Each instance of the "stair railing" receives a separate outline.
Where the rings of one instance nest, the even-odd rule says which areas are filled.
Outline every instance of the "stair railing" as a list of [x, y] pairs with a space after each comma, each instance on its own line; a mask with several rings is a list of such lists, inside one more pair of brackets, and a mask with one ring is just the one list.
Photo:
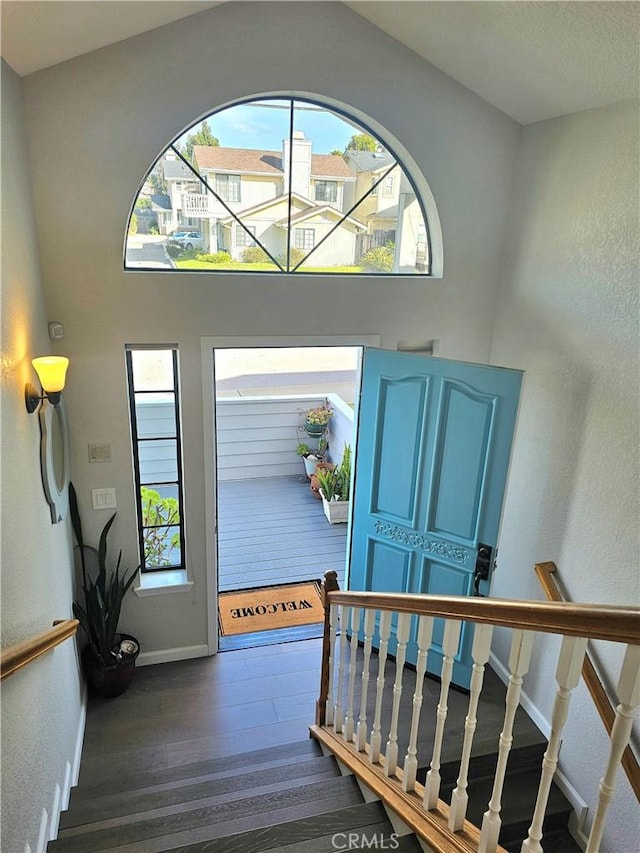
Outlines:
[[[582, 668], [582, 677], [610, 738], [615, 720], [615, 710], [587, 651], [584, 658]], [[536, 564], [535, 571], [546, 595], [548, 600], [559, 602], [564, 601], [553, 575], [557, 570], [556, 564], [550, 561]], [[622, 754], [621, 763], [637, 799], [640, 803], [640, 766], [629, 744]]]
[[0, 654], [0, 680], [3, 680], [49, 651], [76, 633], [79, 622], [75, 619], [67, 619], [54, 622], [52, 627], [25, 640], [3, 649]]
[[[324, 580], [325, 621], [321, 685], [315, 725], [309, 731], [435, 851], [466, 853], [492, 853], [503, 850], [498, 843], [501, 826], [502, 793], [523, 680], [528, 671], [536, 632], [562, 635], [556, 673], [558, 687], [552, 714], [550, 739], [542, 764], [538, 795], [522, 853], [541, 853], [543, 821], [573, 688], [578, 684], [588, 638], [626, 644], [617, 690], [618, 700], [608, 761], [603, 775], [586, 853], [599, 852], [606, 816], [614, 791], [617, 766], [630, 737], [634, 713], [640, 701], [640, 608], [631, 608], [482, 598], [338, 591], [335, 572], [328, 572]], [[512, 630], [507, 693], [492, 793], [479, 829], [467, 819], [469, 765], [477, 719], [477, 708], [495, 626]], [[449, 803], [440, 799], [440, 766], [452, 673], [463, 620], [475, 625], [472, 649], [473, 666], [458, 779]], [[417, 756], [418, 738], [427, 656], [432, 649], [443, 655], [432, 756]], [[417, 648], [412, 706], [407, 750], [402, 762], [398, 752], [398, 728], [407, 642], [413, 635]], [[395, 669], [392, 692], [385, 692], [387, 664], [394, 665], [388, 649], [392, 630], [395, 635]], [[445, 619], [441, 641], [435, 646], [432, 639], [435, 619]], [[418, 765], [429, 766], [424, 785], [415, 780]], [[391, 712], [388, 729], [382, 731], [382, 704]], [[377, 673], [370, 673], [373, 647], [377, 650]], [[373, 686], [375, 680], [375, 702], [369, 702]]]

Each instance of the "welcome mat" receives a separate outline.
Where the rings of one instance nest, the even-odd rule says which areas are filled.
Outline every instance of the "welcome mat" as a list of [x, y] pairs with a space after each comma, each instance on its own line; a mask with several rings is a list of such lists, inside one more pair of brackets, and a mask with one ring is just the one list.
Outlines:
[[324, 610], [321, 599], [319, 582], [306, 582], [230, 592], [220, 593], [218, 599], [219, 622], [221, 637], [318, 623], [324, 621]]

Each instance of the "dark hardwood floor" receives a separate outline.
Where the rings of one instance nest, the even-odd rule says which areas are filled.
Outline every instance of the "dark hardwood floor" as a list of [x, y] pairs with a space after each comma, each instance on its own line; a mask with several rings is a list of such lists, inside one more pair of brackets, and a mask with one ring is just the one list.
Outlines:
[[[291, 743], [307, 737], [309, 725], [313, 723], [319, 682], [321, 639], [309, 640], [223, 652], [213, 657], [138, 668], [133, 683], [126, 694], [111, 700], [90, 697], [79, 783], [90, 784], [92, 774], [103, 779], [107, 765], [113, 774], [134, 774], [139, 770], [169, 768], [206, 758], [223, 757], [275, 745]], [[504, 714], [505, 688], [493, 672], [487, 671], [478, 719], [475, 754], [485, 754], [495, 750]], [[449, 708], [442, 762], [458, 756], [469, 697], [453, 690], [449, 697]], [[426, 680], [419, 747], [420, 758], [430, 757], [432, 724], [439, 697], [439, 682]], [[514, 747], [540, 742], [540, 732], [519, 708], [514, 733]], [[401, 710], [401, 728], [408, 730], [415, 675], [407, 670]], [[390, 701], [385, 701], [385, 720], [390, 716]], [[392, 680], [388, 663], [387, 680], [390, 689]], [[378, 662], [372, 658], [372, 673]], [[370, 706], [375, 697], [371, 689]], [[401, 751], [407, 744], [401, 739]]]

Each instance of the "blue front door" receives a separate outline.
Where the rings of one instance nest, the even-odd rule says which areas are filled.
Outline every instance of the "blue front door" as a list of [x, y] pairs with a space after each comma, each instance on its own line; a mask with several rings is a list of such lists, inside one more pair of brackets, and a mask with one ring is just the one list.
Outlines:
[[[522, 377], [519, 371], [366, 348], [364, 356], [359, 414], [348, 588], [362, 590], [458, 595], [487, 594], [489, 590]], [[468, 688], [471, 671], [472, 626], [464, 626], [454, 665], [453, 683]], [[435, 620], [434, 651], [429, 654], [428, 671], [440, 674], [443, 620]], [[415, 624], [407, 656], [415, 664]]]

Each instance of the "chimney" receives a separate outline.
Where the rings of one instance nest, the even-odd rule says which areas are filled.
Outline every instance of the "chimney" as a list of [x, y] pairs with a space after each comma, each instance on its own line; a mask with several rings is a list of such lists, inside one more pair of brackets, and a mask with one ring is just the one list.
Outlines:
[[[291, 175], [291, 191], [307, 198], [311, 198], [311, 187], [310, 183], [311, 171], [311, 154], [312, 142], [306, 140], [303, 132], [293, 130], [293, 151]], [[289, 188], [289, 161], [289, 138], [283, 140], [284, 193], [287, 193]]]

